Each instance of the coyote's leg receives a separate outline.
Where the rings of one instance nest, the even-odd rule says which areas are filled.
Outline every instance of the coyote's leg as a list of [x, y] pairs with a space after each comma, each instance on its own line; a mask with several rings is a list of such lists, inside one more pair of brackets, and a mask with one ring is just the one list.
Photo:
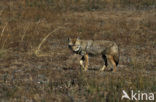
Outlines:
[[105, 63], [105, 65], [103, 65], [103, 66], [100, 70], [100, 71], [104, 71], [108, 64], [107, 59], [105, 55], [102, 55], [102, 57]]
[[107, 57], [110, 62], [113, 66], [113, 72], [116, 72], [116, 64], [114, 60], [112, 55], [107, 55]]
[[81, 68], [85, 69], [84, 68], [84, 61], [85, 59], [83, 55], [80, 61], [80, 64]]
[[100, 71], [104, 71], [106, 67], [106, 65], [102, 65], [104, 66], [100, 69]]
[[88, 54], [87, 54], [83, 57], [85, 57], [85, 66], [84, 70], [87, 71], [88, 69], [88, 65], [89, 61], [88, 58]]

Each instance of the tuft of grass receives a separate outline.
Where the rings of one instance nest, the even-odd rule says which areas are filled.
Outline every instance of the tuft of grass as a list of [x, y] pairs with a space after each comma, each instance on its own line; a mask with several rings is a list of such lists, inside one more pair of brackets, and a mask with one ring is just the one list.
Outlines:
[[7, 52], [8, 52], [7, 49], [0, 49], [0, 57], [2, 57], [6, 56]]
[[40, 49], [43, 44], [51, 34], [55, 33], [56, 31], [62, 29], [64, 27], [59, 27], [55, 29], [44, 37], [40, 43], [35, 51], [35, 55], [39, 56], [43, 56], [39, 54]]

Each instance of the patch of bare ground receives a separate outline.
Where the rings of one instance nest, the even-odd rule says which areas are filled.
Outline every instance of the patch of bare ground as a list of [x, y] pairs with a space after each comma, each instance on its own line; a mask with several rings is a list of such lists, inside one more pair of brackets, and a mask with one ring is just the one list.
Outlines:
[[[128, 93], [131, 90], [156, 93], [156, 62], [155, 64], [156, 56], [156, 14], [155, 9], [149, 10], [127, 10], [129, 9], [121, 10], [114, 9], [108, 10], [109, 9], [95, 10], [85, 10], [81, 12], [72, 10], [62, 11], [55, 12], [59, 9], [51, 11], [51, 8], [43, 9], [39, 3], [26, 5], [22, 7], [19, 4], [25, 2], [20, 2], [16, 5], [13, 1], [9, 3], [1, 1], [0, 6], [5, 9], [0, 9], [0, 82], [0, 101], [5, 102], [122, 102], [120, 101], [126, 102], [126, 100], [121, 100], [122, 90], [126, 90]], [[70, 37], [79, 37], [82, 39], [107, 40], [115, 41], [119, 45], [120, 51], [120, 60], [117, 72], [114, 73], [110, 71], [111, 65], [105, 72], [100, 72], [99, 69], [104, 63], [101, 57], [96, 57], [90, 58], [89, 70], [87, 72], [81, 71], [79, 63], [80, 57], [79, 55], [75, 55], [68, 49], [67, 38]], [[58, 4], [52, 6], [62, 7], [60, 2]], [[6, 6], [10, 4], [10, 8]], [[77, 7], [76, 5], [72, 7]]]

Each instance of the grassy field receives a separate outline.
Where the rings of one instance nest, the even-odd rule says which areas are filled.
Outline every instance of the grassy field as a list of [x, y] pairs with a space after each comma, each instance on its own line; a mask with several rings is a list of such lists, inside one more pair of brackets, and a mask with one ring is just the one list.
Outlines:
[[[121, 100], [122, 90], [124, 90], [130, 94], [131, 90], [150, 93], [150, 92], [154, 93], [156, 98], [156, 8], [156, 4], [155, 0], [79, 0], [18, 0], [1, 0], [0, 3], [0, 102], [129, 102], [129, 100]], [[109, 40], [114, 41], [120, 46], [120, 60], [117, 72], [114, 73], [107, 70], [101, 73], [99, 69], [103, 64], [102, 58], [96, 57], [90, 59], [89, 71], [85, 72], [80, 70], [79, 62], [80, 56], [78, 55], [74, 55], [68, 48], [67, 38], [70, 37], [79, 37], [82, 39]]]

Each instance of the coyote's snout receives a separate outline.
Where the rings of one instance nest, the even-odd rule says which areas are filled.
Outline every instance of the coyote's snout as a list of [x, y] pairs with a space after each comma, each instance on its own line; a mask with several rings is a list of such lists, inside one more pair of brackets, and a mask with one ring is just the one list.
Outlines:
[[88, 64], [89, 60], [88, 61], [88, 56], [101, 55], [105, 63], [105, 65], [99, 70], [103, 71], [108, 65], [108, 61], [113, 67], [113, 71], [115, 72], [119, 61], [119, 49], [116, 43], [111, 41], [101, 40], [81, 40], [78, 38], [74, 39], [68, 38], [68, 45], [69, 49], [70, 49], [75, 53], [81, 55], [82, 57], [80, 61], [80, 64], [82, 68], [84, 68], [85, 72], [88, 68]]

